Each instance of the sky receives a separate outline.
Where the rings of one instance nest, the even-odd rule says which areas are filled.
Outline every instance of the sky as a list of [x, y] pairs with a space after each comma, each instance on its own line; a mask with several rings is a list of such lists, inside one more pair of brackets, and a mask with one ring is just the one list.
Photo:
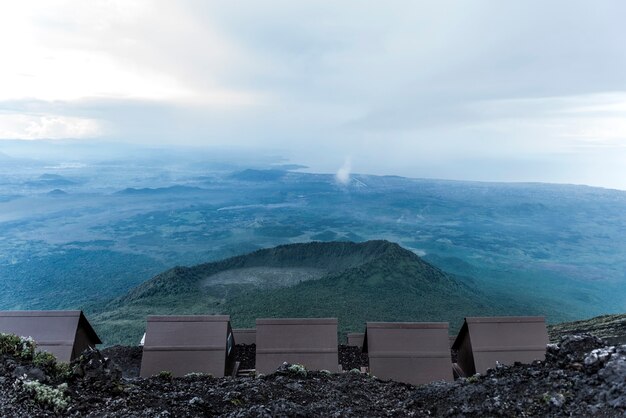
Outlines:
[[484, 181], [534, 181], [583, 184], [626, 189], [626, 4], [622, 1], [500, 1], [367, 1], [363, 0], [305, 1], [247, 0], [229, 1], [56, 1], [19, 1], [0, 2], [0, 152], [4, 140], [67, 140], [168, 147], [219, 147], [277, 153], [316, 172], [337, 172], [338, 178], [348, 178], [351, 172]]

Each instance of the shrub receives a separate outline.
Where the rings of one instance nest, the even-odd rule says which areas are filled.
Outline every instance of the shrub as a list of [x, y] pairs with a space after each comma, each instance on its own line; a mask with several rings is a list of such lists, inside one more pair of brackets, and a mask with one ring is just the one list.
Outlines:
[[476, 374], [472, 376], [466, 378], [466, 381], [471, 384], [473, 384], [479, 382], [480, 378], [480, 375], [478, 374]]
[[160, 371], [156, 376], [156, 377], [167, 380], [171, 380], [172, 378], [172, 373], [169, 371]]
[[36, 345], [32, 337], [22, 337], [11, 334], [0, 333], [0, 354], [4, 354], [26, 359], [32, 359], [35, 352]]
[[63, 383], [55, 388], [51, 386], [35, 381], [26, 380], [25, 376], [24, 376], [15, 380], [14, 387], [23, 391], [33, 396], [36, 402], [45, 407], [49, 407], [58, 413], [67, 409], [69, 402], [69, 397], [65, 395], [67, 388], [67, 384]]
[[34, 354], [33, 359], [33, 364], [38, 367], [42, 369], [51, 368], [56, 366], [56, 358], [50, 353], [41, 351], [43, 352], [38, 352]]
[[56, 377], [62, 380], [66, 380], [70, 378], [72, 375], [72, 369], [69, 363], [57, 362], [55, 365], [54, 374], [55, 372]]
[[307, 376], [307, 372], [306, 368], [302, 365], [298, 364], [293, 364], [289, 366], [288, 370], [292, 373], [301, 376], [305, 377]]
[[211, 378], [213, 377], [212, 374], [208, 373], [194, 372], [190, 372], [192, 373], [188, 373], [183, 377], [188, 378]]
[[58, 362], [55, 356], [50, 353], [46, 352], [36, 352], [33, 357], [33, 364], [39, 368], [45, 371], [50, 375], [58, 379], [63, 380], [67, 380], [72, 374], [72, 369], [68, 363]]

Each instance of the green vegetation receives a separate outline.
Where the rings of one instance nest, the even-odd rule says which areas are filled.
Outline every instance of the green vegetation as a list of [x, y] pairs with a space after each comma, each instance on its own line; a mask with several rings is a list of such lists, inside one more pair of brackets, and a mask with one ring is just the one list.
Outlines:
[[466, 378], [466, 381], [471, 384], [477, 383], [480, 381], [480, 377], [477, 373], [476, 375], [470, 376]]
[[36, 381], [27, 380], [19, 377], [14, 384], [14, 387], [18, 388], [28, 393], [34, 397], [35, 401], [42, 405], [42, 406], [50, 408], [57, 412], [61, 412], [67, 409], [69, 402], [69, 398], [65, 393], [68, 387], [66, 383], [63, 383], [55, 387]]
[[171, 380], [172, 378], [172, 373], [169, 371], [160, 371], [159, 373], [155, 375], [155, 377], [166, 380]]
[[213, 375], [209, 373], [196, 372], [193, 372], [185, 374], [184, 378], [190, 378], [194, 379], [199, 378], [213, 378]]
[[27, 361], [31, 361], [36, 366], [47, 373], [50, 376], [59, 381], [66, 379], [71, 375], [71, 370], [70, 365], [66, 363], [58, 362], [54, 356], [47, 352], [37, 351], [36, 344], [32, 338], [18, 336], [11, 334], [0, 333], [0, 355], [5, 355], [15, 357]]
[[[178, 167], [173, 178], [160, 162], [143, 165], [90, 165], [72, 172], [63, 197], [47, 195], [53, 188], [39, 181], [64, 174], [33, 170], [0, 169], [8, 181], [0, 184], [0, 309], [77, 309], [98, 313], [97, 331], [116, 341], [135, 342], [143, 331], [146, 313], [233, 313], [236, 323], [249, 325], [256, 314], [324, 314], [358, 318], [348, 327], [361, 329], [361, 318], [392, 318], [390, 309], [371, 304], [372, 298], [397, 305], [402, 319], [450, 319], [453, 329], [465, 312], [546, 313], [551, 324], [626, 310], [626, 192], [571, 185], [480, 183], [409, 179], [401, 177], [354, 175], [354, 184], [337, 188], [333, 176], [277, 170], [244, 170], [230, 166]], [[283, 244], [316, 241], [361, 241], [384, 238], [412, 251], [465, 286], [459, 293], [451, 287], [441, 294], [456, 293], [459, 305], [445, 306], [433, 300], [440, 289], [419, 289], [401, 274], [397, 273], [398, 289], [384, 279], [388, 273], [374, 271], [365, 280], [348, 279], [349, 270], [372, 261], [345, 253], [339, 258], [285, 259], [272, 264], [256, 258], [275, 255], [261, 252], [243, 262], [230, 258], [231, 266], [209, 263], [203, 268], [181, 267], [168, 273], [178, 280], [149, 280], [157, 274], [176, 265], [187, 266], [216, 261]], [[230, 280], [247, 269], [262, 266], [281, 269], [276, 295], [263, 283], [244, 283]], [[208, 282], [204, 279], [221, 269], [228, 272], [228, 282]], [[341, 272], [341, 283], [354, 283], [358, 288], [349, 291], [328, 279]], [[325, 271], [305, 277], [295, 269], [317, 269], [322, 265]], [[101, 307], [106, 304], [114, 309], [109, 316]], [[138, 286], [138, 293], [128, 291], [147, 281], [151, 287]], [[141, 302], [155, 292], [149, 304]], [[329, 303], [327, 310], [319, 307], [321, 302]]]
[[609, 344], [616, 345], [626, 344], [626, 314], [618, 314], [616, 315], [604, 315], [584, 320], [555, 324], [548, 327], [549, 335], [552, 342], [558, 342], [561, 337], [570, 334], [592, 333], [596, 336], [607, 340]]
[[36, 344], [32, 338], [28, 337], [22, 337], [11, 334], [0, 333], [0, 355], [6, 355], [11, 356], [28, 361], [32, 361], [34, 365], [46, 372], [50, 376], [58, 380], [63, 380], [68, 378], [71, 374], [71, 369], [68, 363], [57, 362], [56, 358], [50, 353], [36, 350]]
[[[424, 261], [414, 253], [387, 241], [370, 241], [363, 243], [340, 242], [295, 244], [257, 251], [250, 254], [188, 268], [179, 267], [166, 271], [111, 302], [92, 306], [90, 311], [92, 320], [106, 344], [136, 344], [144, 331], [146, 316], [150, 314], [230, 314], [234, 327], [254, 327], [256, 317], [338, 317], [340, 325], [340, 334], [362, 330], [365, 321], [449, 321], [453, 333], [461, 325], [464, 316], [496, 314], [542, 314], [555, 312], [540, 306], [497, 299], [478, 290], [470, 280], [450, 275]], [[328, 272], [317, 280], [295, 281], [282, 287], [249, 285], [244, 273], [240, 283], [214, 283], [215, 277], [222, 277], [224, 271], [254, 272], [254, 268], [260, 266], [287, 269], [292, 268], [298, 272], [305, 267], [316, 266]]]
[[164, 267], [157, 261], [148, 257], [105, 250], [86, 250], [82, 248], [71, 248], [64, 251], [42, 257], [34, 257], [26, 261], [4, 266], [0, 264], [0, 285], [4, 288], [0, 293], [0, 308], [5, 309], [64, 309], [80, 307], [89, 302], [107, 300], [127, 291], [142, 282], [145, 277], [156, 274]]
[[299, 376], [305, 377], [307, 376], [307, 372], [306, 367], [300, 364], [293, 364], [288, 367], [288, 371], [293, 374]]
[[36, 345], [33, 339], [29, 337], [25, 337], [17, 336], [12, 334], [0, 333], [0, 354], [12, 356], [27, 360], [32, 359], [35, 354]]
[[55, 365], [57, 361], [55, 356], [50, 353], [43, 351], [35, 353], [33, 357], [33, 364], [40, 368], [48, 368]]
[[33, 364], [39, 368], [46, 371], [51, 376], [58, 380], [64, 380], [69, 378], [72, 374], [72, 369], [69, 363], [58, 362], [55, 356], [45, 351], [37, 351], [32, 358]]

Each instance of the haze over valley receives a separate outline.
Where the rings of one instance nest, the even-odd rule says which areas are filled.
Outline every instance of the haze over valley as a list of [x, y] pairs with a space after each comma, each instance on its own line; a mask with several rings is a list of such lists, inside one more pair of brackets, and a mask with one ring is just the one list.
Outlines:
[[[192, 266], [287, 243], [383, 240], [396, 243], [480, 292], [486, 303], [475, 314], [486, 313], [494, 306], [516, 306], [525, 313], [547, 314], [550, 322], [579, 319], [605, 313], [622, 312], [626, 307], [626, 192], [585, 186], [520, 183], [489, 183], [418, 179], [350, 173], [343, 180], [335, 174], [317, 174], [277, 156], [259, 157], [244, 155], [238, 158], [221, 151], [184, 155], [156, 149], [133, 150], [106, 158], [99, 157], [95, 146], [89, 153], [68, 160], [56, 155], [49, 159], [14, 157], [4, 150], [0, 176], [0, 305], [4, 309], [42, 309], [81, 308], [95, 312], [109, 300], [122, 295], [157, 274], [175, 266]], [[226, 285], [285, 288], [306, 281], [314, 282], [332, 273], [327, 265], [292, 265], [287, 269], [270, 263], [253, 268], [225, 271], [205, 280]], [[446, 319], [435, 313], [412, 320]], [[193, 309], [180, 303], [178, 312]]]

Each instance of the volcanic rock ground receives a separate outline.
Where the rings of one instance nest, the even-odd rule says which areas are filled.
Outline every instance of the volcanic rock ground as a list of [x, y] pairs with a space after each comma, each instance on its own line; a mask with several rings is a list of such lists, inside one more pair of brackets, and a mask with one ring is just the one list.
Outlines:
[[[369, 365], [367, 354], [363, 353], [359, 347], [344, 345], [338, 345], [338, 352], [339, 362], [341, 365], [343, 370], [347, 371], [355, 369], [361, 370], [360, 369]], [[250, 345], [236, 345], [235, 360], [240, 362], [240, 369], [255, 369], [255, 363], [256, 347], [255, 343]]]
[[563, 336], [577, 334], [590, 333], [605, 340], [612, 345], [619, 345], [626, 344], [626, 314], [612, 314], [599, 316], [592, 318], [578, 321], [568, 322], [550, 325], [548, 329], [550, 340], [557, 343]]
[[[133, 347], [117, 345], [100, 350], [104, 355], [121, 368], [123, 376], [127, 378], [139, 377], [142, 354], [142, 347], [138, 346]], [[360, 348], [341, 344], [338, 348], [339, 360], [343, 370], [346, 371], [363, 368], [369, 365], [367, 354], [363, 353]], [[237, 344], [235, 352], [235, 360], [240, 362], [239, 370], [254, 369], [255, 367], [256, 345]]]
[[30, 363], [10, 356], [0, 356], [0, 415], [10, 417], [78, 416], [97, 417], [179, 417], [212, 416], [235, 417], [283, 417], [352, 416], [356, 417], [405, 416], [493, 417], [500, 416], [538, 416], [617, 417], [626, 414], [626, 346], [607, 346], [606, 342], [590, 335], [564, 337], [559, 344], [548, 346], [545, 361], [524, 365], [503, 366], [488, 371], [485, 375], [459, 379], [453, 383], [436, 383], [419, 387], [393, 382], [382, 381], [366, 374], [351, 372], [332, 374], [321, 372], [297, 373], [284, 366], [275, 373], [260, 377], [216, 378], [201, 376], [180, 378], [154, 377], [146, 379], [122, 377], [122, 368], [127, 367], [123, 374], [135, 373], [138, 362], [137, 349], [115, 348], [85, 352], [80, 359], [72, 363], [72, 376], [63, 379], [68, 405], [56, 413], [15, 382], [24, 374], [51, 386], [61, 383]]
[[117, 346], [108, 347], [101, 350], [102, 354], [118, 366], [121, 368], [123, 377], [128, 378], [139, 377], [143, 350], [143, 346], [138, 346], [132, 347], [115, 345]]

